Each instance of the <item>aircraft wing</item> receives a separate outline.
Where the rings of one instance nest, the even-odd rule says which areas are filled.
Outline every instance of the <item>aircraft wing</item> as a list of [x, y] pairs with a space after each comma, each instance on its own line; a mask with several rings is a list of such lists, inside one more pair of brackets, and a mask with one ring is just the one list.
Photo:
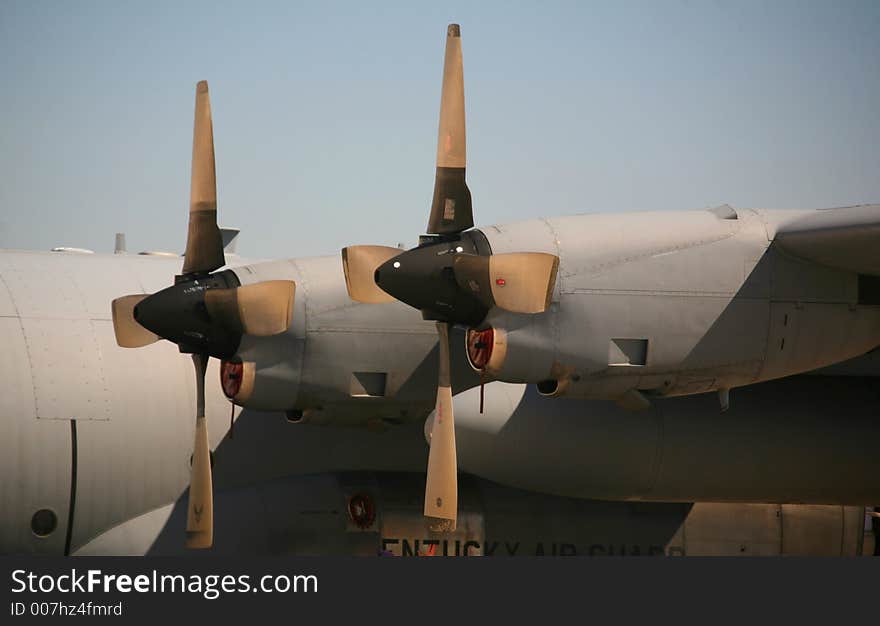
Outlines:
[[880, 205], [874, 204], [815, 211], [811, 214], [781, 225], [777, 231], [775, 240], [780, 247], [795, 256], [831, 267], [863, 274], [880, 275]]

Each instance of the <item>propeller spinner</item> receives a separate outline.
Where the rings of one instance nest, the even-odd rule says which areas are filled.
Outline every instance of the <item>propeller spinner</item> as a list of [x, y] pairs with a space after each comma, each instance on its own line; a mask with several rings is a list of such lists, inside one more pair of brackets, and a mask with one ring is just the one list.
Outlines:
[[341, 251], [349, 297], [360, 302], [375, 303], [399, 300], [421, 311], [425, 319], [436, 320], [439, 339], [439, 370], [435, 416], [431, 431], [424, 508], [424, 515], [438, 521], [434, 528], [454, 531], [457, 514], [457, 468], [450, 370], [449, 330], [452, 325], [479, 326], [493, 307], [525, 314], [542, 313], [548, 308], [556, 280], [558, 257], [546, 253], [526, 252], [493, 255], [479, 231], [469, 231], [473, 226], [472, 200], [465, 180], [466, 150], [463, 70], [459, 24], [450, 24], [447, 30], [434, 191], [426, 236], [420, 237], [420, 246], [403, 252], [395, 248], [379, 246], [350, 246]]
[[188, 235], [182, 273], [175, 277], [174, 284], [154, 294], [136, 294], [115, 299], [112, 303], [113, 322], [118, 346], [130, 348], [146, 346], [162, 338], [177, 344], [181, 352], [192, 354], [196, 377], [196, 415], [186, 534], [186, 545], [191, 548], [208, 548], [213, 543], [213, 496], [211, 463], [205, 407], [204, 379], [210, 357], [227, 358], [234, 356], [244, 334], [267, 336], [285, 332], [292, 322], [295, 282], [276, 280], [242, 286], [232, 271], [211, 273], [225, 265], [222, 238], [217, 223], [216, 182], [212, 122], [207, 81], [200, 81], [196, 90]]

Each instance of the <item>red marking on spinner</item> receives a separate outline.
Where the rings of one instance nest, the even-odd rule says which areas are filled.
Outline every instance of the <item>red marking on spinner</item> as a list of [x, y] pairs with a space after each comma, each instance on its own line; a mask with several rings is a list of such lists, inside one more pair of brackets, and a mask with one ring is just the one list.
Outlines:
[[506, 280], [503, 278], [499, 278], [495, 280], [497, 286], [505, 286], [506, 284]]

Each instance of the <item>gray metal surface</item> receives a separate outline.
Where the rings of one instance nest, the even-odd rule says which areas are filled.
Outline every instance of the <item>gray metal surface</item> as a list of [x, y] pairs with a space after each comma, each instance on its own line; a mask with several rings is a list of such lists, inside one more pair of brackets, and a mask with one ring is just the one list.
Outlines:
[[[461, 479], [461, 509], [456, 532], [439, 535], [428, 530], [421, 509], [422, 474], [344, 473], [288, 478], [251, 487], [217, 492], [217, 539], [212, 554], [301, 555], [349, 554], [371, 557], [381, 553], [391, 556], [514, 556], [795, 555], [854, 556], [863, 553], [864, 511], [863, 507], [702, 503], [694, 504], [615, 503], [564, 498], [511, 489], [464, 474]], [[184, 552], [177, 529], [183, 523], [185, 503], [177, 502], [146, 513], [106, 532], [78, 550], [77, 555], [131, 554], [170, 555]], [[372, 506], [367, 516], [356, 518], [349, 506], [355, 496]], [[259, 518], [250, 514], [252, 510], [265, 511]]]
[[880, 238], [880, 205], [874, 204], [812, 211], [795, 219], [787, 218], [776, 227], [776, 241], [785, 249], [794, 255], [821, 264], [854, 272], [875, 275], [880, 274], [880, 257], [877, 250], [877, 243]]
[[[566, 396], [586, 398], [622, 398], [633, 389], [659, 396], [684, 395], [740, 386], [806, 371], [859, 356], [880, 344], [880, 307], [858, 303], [858, 274], [796, 259], [769, 242], [778, 224], [809, 218], [814, 211], [774, 212], [739, 210], [737, 219], [723, 219], [709, 211], [689, 211], [577, 216], [536, 220], [483, 228], [495, 254], [523, 249], [558, 254], [561, 260], [553, 308], [544, 315], [529, 317], [492, 312], [487, 323], [507, 330], [509, 368], [498, 378], [511, 382], [566, 378]], [[648, 345], [645, 365], [637, 367], [608, 362], [609, 342], [616, 337], [642, 340]]]
[[831, 504], [862, 504], [880, 501], [880, 459], [876, 452], [880, 426], [876, 413], [880, 393], [873, 378], [799, 376], [731, 391], [730, 409], [723, 413], [715, 394], [658, 400], [646, 411], [628, 411], [607, 400], [589, 401], [542, 397], [533, 386], [493, 383], [485, 386], [485, 412], [480, 415], [478, 390], [473, 389], [455, 396], [458, 452], [462, 469], [496, 481], [525, 489], [573, 497], [660, 501], [722, 501]]

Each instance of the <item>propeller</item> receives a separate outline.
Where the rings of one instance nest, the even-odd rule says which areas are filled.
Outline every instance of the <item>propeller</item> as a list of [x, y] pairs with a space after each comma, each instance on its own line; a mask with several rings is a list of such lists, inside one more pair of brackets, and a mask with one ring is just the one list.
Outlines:
[[439, 340], [439, 371], [435, 417], [431, 428], [424, 508], [425, 515], [438, 521], [434, 527], [439, 530], [454, 530], [457, 516], [457, 470], [450, 370], [449, 331], [454, 324], [479, 327], [493, 308], [534, 315], [548, 309], [554, 288], [559, 260], [552, 254], [532, 252], [493, 254], [485, 237], [479, 231], [471, 230], [474, 224], [471, 195], [466, 183], [466, 146], [463, 70], [459, 24], [449, 24], [447, 33], [440, 112], [434, 189], [427, 230], [417, 247], [406, 251], [380, 246], [349, 246], [341, 251], [348, 295], [358, 302], [377, 303], [398, 300], [420, 310], [425, 319], [436, 320]]
[[162, 338], [178, 345], [180, 352], [192, 354], [196, 377], [196, 413], [185, 544], [191, 548], [209, 548], [213, 542], [213, 495], [211, 458], [205, 409], [205, 377], [210, 356], [223, 359], [234, 357], [243, 335], [269, 336], [285, 332], [292, 322], [295, 285], [294, 281], [272, 280], [243, 286], [232, 271], [214, 272], [226, 265], [221, 234], [217, 224], [216, 180], [211, 112], [207, 81], [200, 81], [196, 89], [188, 236], [181, 275], [176, 276], [173, 285], [153, 294], [137, 294], [120, 297], [112, 301], [112, 315], [117, 344], [122, 347], [136, 348], [148, 345]]
[[134, 308], [149, 295], [147, 294], [136, 294], [115, 299], [112, 303], [112, 317], [117, 343], [120, 347], [133, 348], [145, 346], [153, 343], [159, 340], [159, 336], [137, 323], [134, 318]]
[[424, 516], [437, 521], [433, 525], [435, 530], [454, 531], [457, 517], [457, 462], [450, 366], [449, 324], [442, 322], [436, 322], [439, 339], [439, 355], [438, 380], [434, 419], [431, 430], [425, 493]]
[[193, 353], [192, 358], [196, 373], [196, 387], [197, 391], [195, 437], [192, 460], [186, 532], [186, 546], [192, 548], [210, 548], [213, 542], [213, 491], [212, 472], [205, 407], [205, 376], [208, 364], [208, 354]]

